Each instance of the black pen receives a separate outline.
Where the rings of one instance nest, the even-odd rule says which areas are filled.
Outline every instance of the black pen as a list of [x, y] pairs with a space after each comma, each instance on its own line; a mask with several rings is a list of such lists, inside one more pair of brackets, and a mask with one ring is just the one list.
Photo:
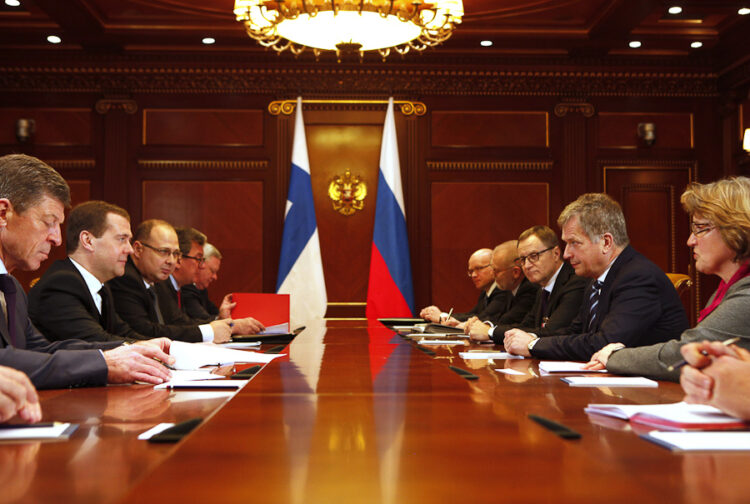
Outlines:
[[[682, 367], [687, 364], [687, 361], [683, 359], [677, 363], [669, 366], [667, 369], [667, 371], [671, 372]], [[739, 341], [741, 337], [735, 337], [723, 341], [720, 343], [724, 346], [728, 346], [733, 344]], [[705, 356], [710, 356], [704, 349], [700, 352]]]
[[556, 434], [560, 437], [566, 439], [577, 439], [581, 438], [581, 434], [564, 425], [544, 417], [533, 414], [529, 414], [528, 417], [532, 420]]

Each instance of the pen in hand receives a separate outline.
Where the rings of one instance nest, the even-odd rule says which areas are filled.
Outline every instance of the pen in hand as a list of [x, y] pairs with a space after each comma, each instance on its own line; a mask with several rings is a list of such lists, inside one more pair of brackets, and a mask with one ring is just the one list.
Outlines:
[[[687, 364], [687, 361], [683, 359], [677, 363], [669, 366], [667, 369], [667, 371], [671, 372], [682, 367]], [[733, 344], [739, 341], [741, 337], [735, 337], [723, 341], [720, 343], [724, 346], [728, 346]], [[705, 356], [709, 355], [704, 349], [700, 352]]]
[[445, 320], [445, 324], [447, 324], [451, 317], [454, 310], [452, 306], [451, 309], [449, 311]]

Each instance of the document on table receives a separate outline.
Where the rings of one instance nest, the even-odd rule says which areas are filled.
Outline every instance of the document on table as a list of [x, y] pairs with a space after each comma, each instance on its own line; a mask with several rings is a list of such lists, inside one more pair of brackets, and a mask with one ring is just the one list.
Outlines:
[[541, 361], [539, 364], [539, 369], [542, 374], [559, 373], [606, 373], [606, 370], [592, 370], [582, 369], [587, 364], [583, 362], [563, 361]]
[[658, 382], [642, 377], [608, 377], [586, 376], [580, 377], [565, 377], [560, 379], [573, 387], [643, 387], [654, 388], [658, 387]]
[[506, 352], [496, 351], [471, 351], [469, 352], [459, 352], [459, 356], [464, 359], [468, 360], [479, 359], [496, 359], [500, 360], [505, 359], [522, 359], [525, 357], [518, 355], [514, 355]]
[[750, 451], [750, 431], [722, 431], [718, 432], [707, 431], [674, 432], [652, 431], [640, 437], [675, 451]]
[[177, 370], [171, 371], [172, 376], [172, 380], [183, 381], [189, 381], [212, 380], [225, 378], [224, 376], [212, 373], [208, 370], [198, 369], [200, 370]]
[[267, 363], [276, 358], [286, 354], [268, 354], [224, 348], [218, 345], [210, 344], [189, 343], [177, 341], [172, 341], [169, 352], [176, 360], [173, 366], [179, 370], [195, 370], [207, 365], [221, 365], [239, 362], [242, 363]]
[[258, 333], [260, 335], [272, 335], [285, 334], [289, 334], [289, 322], [283, 323], [266, 327], [262, 332]]
[[51, 424], [34, 424], [14, 426], [10, 425], [0, 425], [0, 442], [9, 442], [34, 440], [45, 441], [68, 440], [70, 436], [77, 428], [78, 424], [55, 422]]
[[615, 417], [636, 423], [650, 426], [664, 430], [704, 430], [737, 429], [748, 428], [750, 425], [740, 419], [727, 415], [718, 409], [709, 405], [691, 404], [683, 402], [663, 404], [589, 404], [584, 410], [585, 412]]
[[220, 346], [224, 348], [239, 349], [255, 349], [261, 345], [261, 341], [241, 342], [236, 342], [235, 341], [231, 342], [221, 343]]
[[247, 380], [235, 380], [231, 379], [215, 380], [189, 380], [173, 379], [166, 382], [154, 386], [154, 389], [239, 389], [249, 381]]
[[467, 344], [465, 340], [445, 339], [429, 339], [425, 338], [418, 341], [418, 345], [465, 345]]

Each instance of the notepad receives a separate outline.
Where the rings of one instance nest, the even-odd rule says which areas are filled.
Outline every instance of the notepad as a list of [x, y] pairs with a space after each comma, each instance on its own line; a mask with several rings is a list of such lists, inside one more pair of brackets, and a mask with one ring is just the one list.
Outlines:
[[224, 348], [218, 345], [210, 344], [205, 344], [189, 343], [177, 341], [172, 341], [169, 354], [177, 359], [173, 365], [176, 369], [181, 370], [199, 369], [201, 367], [209, 365], [220, 365], [234, 363], [238, 362], [243, 363], [266, 363], [285, 354], [266, 354], [262, 353]]
[[750, 451], [750, 432], [746, 431], [740, 431], [736, 432], [728, 431], [717, 432], [709, 431], [675, 432], [653, 431], [641, 436], [642, 438], [675, 451]]
[[542, 374], [559, 373], [606, 373], [606, 370], [592, 370], [582, 369], [587, 364], [583, 362], [563, 361], [541, 361], [539, 364], [539, 369]]
[[78, 424], [56, 422], [48, 426], [38, 426], [33, 424], [26, 426], [13, 427], [5, 425], [0, 429], [0, 442], [28, 441], [32, 440], [47, 441], [61, 441], [68, 440], [73, 432], [78, 428]]
[[506, 359], [523, 359], [523, 356], [511, 354], [506, 352], [497, 351], [493, 351], [479, 352], [471, 351], [469, 352], [459, 352], [459, 357], [467, 360], [480, 359], [478, 360], [489, 359], [495, 359], [499, 360]]
[[649, 426], [656, 427], [663, 430], [702, 430], [735, 429], [748, 428], [749, 424], [739, 419], [725, 414], [716, 408], [706, 405], [690, 404], [683, 402], [678, 403], [643, 405], [611, 404], [590, 404], [585, 408], [584, 412], [610, 416]]
[[573, 387], [642, 387], [653, 388], [658, 387], [658, 382], [642, 377], [614, 377], [585, 376], [581, 377], [565, 377], [560, 379]]

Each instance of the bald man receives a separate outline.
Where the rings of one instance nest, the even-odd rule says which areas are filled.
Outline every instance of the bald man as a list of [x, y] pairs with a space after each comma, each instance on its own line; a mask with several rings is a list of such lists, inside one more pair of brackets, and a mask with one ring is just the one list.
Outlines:
[[436, 306], [429, 306], [421, 310], [420, 317], [435, 323], [450, 323], [454, 325], [467, 320], [472, 317], [478, 317], [482, 319], [492, 318], [505, 310], [510, 300], [509, 293], [501, 291], [495, 282], [491, 264], [492, 250], [488, 248], [483, 248], [474, 252], [470, 257], [468, 263], [468, 275], [474, 284], [475, 288], [480, 291], [477, 303], [473, 309], [464, 313], [454, 313], [448, 322], [448, 314]]
[[517, 249], [518, 240], [510, 240], [499, 245], [492, 251], [491, 266], [494, 276], [494, 280], [499, 289], [510, 294], [509, 299], [501, 311], [487, 318], [475, 317], [470, 318], [466, 325], [469, 326], [477, 321], [481, 321], [490, 326], [520, 324], [534, 305], [539, 285], [529, 282], [517, 260], [518, 256]]

